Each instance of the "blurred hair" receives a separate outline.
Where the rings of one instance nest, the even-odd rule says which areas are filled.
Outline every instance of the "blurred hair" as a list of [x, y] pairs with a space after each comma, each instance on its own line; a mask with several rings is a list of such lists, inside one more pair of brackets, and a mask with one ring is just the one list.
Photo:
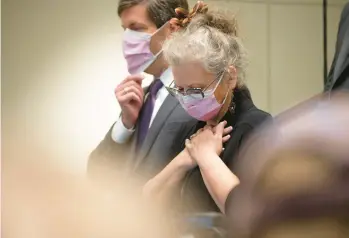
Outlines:
[[294, 108], [277, 119], [274, 124], [268, 126], [261, 132], [253, 136], [245, 146], [236, 166], [236, 173], [241, 181], [239, 187], [232, 192], [230, 211], [231, 216], [230, 224], [234, 234], [238, 237], [245, 238], [294, 238], [313, 237], [330, 238], [337, 237], [341, 238], [349, 237], [349, 152], [348, 148], [349, 134], [349, 95], [341, 94], [333, 97], [331, 101], [322, 101], [313, 99]]

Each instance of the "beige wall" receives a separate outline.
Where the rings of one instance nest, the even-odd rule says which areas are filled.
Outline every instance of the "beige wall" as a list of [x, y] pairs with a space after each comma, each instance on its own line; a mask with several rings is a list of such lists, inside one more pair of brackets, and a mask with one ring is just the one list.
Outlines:
[[[87, 156], [93, 147], [98, 143], [117, 116], [119, 110], [113, 94], [113, 89], [127, 74], [121, 52], [120, 41], [122, 31], [116, 13], [116, 0], [2, 0], [2, 130], [4, 155], [16, 155], [29, 152], [33, 146], [49, 149], [55, 153], [57, 163], [69, 165], [72, 170], [84, 173]], [[238, 13], [241, 25], [241, 33], [250, 52], [251, 64], [247, 83], [251, 88], [256, 102], [260, 107], [273, 113], [277, 113], [298, 102], [322, 90], [322, 15], [321, 0], [265, 0], [211, 1], [219, 7], [227, 8]], [[332, 58], [339, 16], [344, 1], [331, 0], [329, 8], [329, 57]]]
[[[321, 91], [323, 87], [323, 63], [322, 18], [322, 0], [212, 0], [206, 1], [215, 5], [235, 12], [240, 22], [240, 30], [250, 54], [250, 65], [247, 83], [251, 89], [256, 103], [262, 108], [274, 114], [278, 113], [295, 104]], [[336, 37], [339, 18], [345, 0], [329, 0], [328, 21], [329, 64], [332, 59]]]

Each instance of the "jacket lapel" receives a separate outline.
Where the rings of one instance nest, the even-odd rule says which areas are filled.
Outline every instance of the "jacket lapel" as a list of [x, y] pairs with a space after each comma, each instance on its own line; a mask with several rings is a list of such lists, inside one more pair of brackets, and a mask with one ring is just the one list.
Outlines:
[[138, 155], [136, 155], [136, 158], [135, 165], [134, 169], [136, 169], [143, 159], [147, 156], [155, 141], [165, 123], [179, 102], [174, 98], [170, 95], [168, 95], [163, 103], [154, 119], [141, 148]]

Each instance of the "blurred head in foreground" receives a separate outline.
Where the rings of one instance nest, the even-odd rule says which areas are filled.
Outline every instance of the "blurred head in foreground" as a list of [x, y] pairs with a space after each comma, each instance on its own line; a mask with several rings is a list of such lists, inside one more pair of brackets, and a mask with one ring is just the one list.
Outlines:
[[[337, 95], [331, 102], [321, 103], [316, 100], [309, 101], [276, 118], [277, 127], [280, 131], [280, 136], [270, 137], [269, 133], [273, 133], [271, 128], [267, 128], [252, 140], [249, 148], [241, 159], [238, 168], [238, 174], [244, 182], [234, 193], [230, 206], [232, 213], [230, 223], [233, 227], [234, 237], [263, 238], [343, 238], [349, 237], [349, 97], [345, 95]], [[268, 137], [268, 141], [263, 139]]]
[[2, 238], [74, 238], [101, 237], [105, 238], [128, 237], [169, 237], [164, 235], [166, 230], [164, 224], [160, 224], [155, 209], [143, 206], [138, 194], [134, 194], [128, 187], [115, 185], [113, 191], [100, 184], [92, 184], [84, 178], [65, 173], [64, 168], [58, 168], [47, 162], [49, 157], [42, 154], [46, 162], [27, 159], [7, 160], [3, 168], [2, 199]]

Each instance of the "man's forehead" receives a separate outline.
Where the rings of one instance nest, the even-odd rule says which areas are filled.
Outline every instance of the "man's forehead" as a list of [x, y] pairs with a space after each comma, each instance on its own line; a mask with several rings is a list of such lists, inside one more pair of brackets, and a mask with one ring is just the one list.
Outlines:
[[133, 24], [145, 24], [149, 23], [150, 20], [149, 19], [146, 7], [144, 4], [139, 4], [124, 10], [120, 15], [120, 18], [123, 26], [125, 26]]

